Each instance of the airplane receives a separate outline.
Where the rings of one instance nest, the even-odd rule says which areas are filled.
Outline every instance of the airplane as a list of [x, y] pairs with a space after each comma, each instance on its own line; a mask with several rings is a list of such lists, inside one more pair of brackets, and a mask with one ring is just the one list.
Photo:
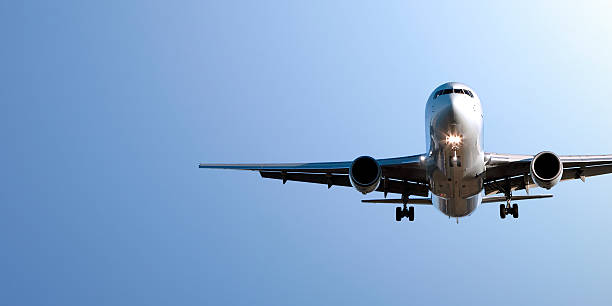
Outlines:
[[[396, 204], [395, 220], [400, 221], [404, 218], [414, 221], [414, 205], [432, 205], [448, 217], [457, 218], [469, 216], [483, 203], [499, 203], [499, 214], [502, 219], [509, 215], [518, 219], [518, 205], [512, 201], [553, 197], [547, 194], [529, 195], [529, 189], [537, 187], [550, 189], [561, 181], [580, 179], [584, 182], [586, 177], [612, 173], [612, 155], [558, 155], [550, 151], [543, 151], [535, 155], [486, 153], [483, 148], [483, 113], [480, 100], [475, 91], [466, 85], [458, 82], [448, 82], [437, 87], [428, 98], [425, 109], [426, 152], [422, 154], [394, 158], [376, 159], [370, 156], [360, 156], [351, 161], [304, 163], [252, 164], [199, 164], [199, 168], [232, 169], [258, 171], [262, 177], [281, 180], [284, 184], [288, 181], [294, 181], [323, 184], [330, 188], [334, 186], [351, 186], [364, 195], [375, 191], [384, 193], [384, 199], [361, 200], [366, 203]], [[528, 195], [512, 195], [516, 190], [525, 190]], [[387, 199], [388, 193], [400, 195], [399, 198]]]

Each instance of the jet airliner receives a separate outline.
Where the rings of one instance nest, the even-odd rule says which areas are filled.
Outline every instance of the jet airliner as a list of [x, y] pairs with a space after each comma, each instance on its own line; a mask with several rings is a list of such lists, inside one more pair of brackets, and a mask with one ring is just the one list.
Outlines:
[[[414, 205], [420, 204], [433, 206], [449, 217], [459, 218], [472, 214], [481, 203], [499, 203], [500, 218], [504, 219], [508, 214], [518, 219], [518, 205], [512, 201], [553, 197], [545, 194], [529, 195], [529, 189], [536, 187], [550, 189], [561, 181], [584, 178], [612, 172], [612, 155], [558, 155], [547, 150], [534, 155], [486, 153], [483, 147], [483, 115], [480, 99], [473, 89], [461, 83], [450, 82], [441, 85], [432, 92], [427, 101], [425, 109], [425, 121], [426, 151], [421, 154], [394, 158], [378, 159], [368, 156], [360, 156], [351, 161], [306, 163], [250, 164], [199, 164], [199, 168], [214, 168], [258, 171], [262, 177], [286, 181], [296, 181], [323, 184], [329, 186], [351, 186], [364, 195], [375, 191], [384, 193], [384, 199], [361, 200], [366, 203], [387, 203], [396, 205], [395, 216], [396, 222], [406, 218], [410, 221], [414, 220]], [[527, 195], [512, 195], [516, 190], [526, 190]], [[386, 199], [389, 193], [398, 195], [396, 199]]]

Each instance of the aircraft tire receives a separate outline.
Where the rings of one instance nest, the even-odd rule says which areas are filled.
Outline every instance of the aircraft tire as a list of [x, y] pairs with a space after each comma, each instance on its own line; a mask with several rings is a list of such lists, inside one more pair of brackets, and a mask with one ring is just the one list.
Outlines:
[[401, 218], [402, 220], [404, 214], [401, 207], [396, 207], [396, 214], [395, 212], [396, 217], [395, 218], [397, 222], [401, 221]]

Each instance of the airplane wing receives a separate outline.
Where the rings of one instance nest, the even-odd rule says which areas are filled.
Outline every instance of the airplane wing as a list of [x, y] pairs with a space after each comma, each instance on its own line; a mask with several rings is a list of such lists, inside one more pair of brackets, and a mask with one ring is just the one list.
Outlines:
[[[530, 171], [529, 167], [534, 155], [522, 155], [508, 154], [486, 153], [486, 164], [485, 195], [505, 192], [509, 187], [512, 191], [537, 187], [530, 175]], [[561, 181], [580, 179], [584, 181], [588, 177], [612, 173], [612, 155], [563, 155], [559, 157], [563, 165], [563, 173]]]
[[[252, 164], [199, 164], [199, 168], [245, 170], [258, 171], [262, 177], [282, 180], [284, 184], [287, 181], [296, 181], [323, 184], [331, 188], [331, 186], [352, 186], [348, 176], [349, 168], [353, 161], [335, 162], [298, 163]], [[421, 155], [414, 155], [404, 157], [381, 159], [376, 160], [381, 166], [383, 178], [377, 190], [381, 192], [423, 196], [428, 196], [427, 181], [424, 168], [421, 162]]]

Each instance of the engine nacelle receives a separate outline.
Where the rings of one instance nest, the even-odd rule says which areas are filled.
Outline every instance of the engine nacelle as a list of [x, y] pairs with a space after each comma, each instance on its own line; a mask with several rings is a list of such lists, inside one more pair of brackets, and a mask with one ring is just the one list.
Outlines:
[[360, 156], [353, 161], [349, 169], [349, 176], [352, 186], [362, 193], [365, 194], [369, 193], [377, 189], [380, 183], [382, 175], [382, 171], [378, 162], [373, 158], [369, 156]]
[[557, 155], [552, 152], [546, 151], [537, 154], [533, 159], [530, 165], [530, 175], [534, 182], [540, 187], [548, 189], [552, 188], [555, 185], [561, 180], [563, 172], [563, 164]]

